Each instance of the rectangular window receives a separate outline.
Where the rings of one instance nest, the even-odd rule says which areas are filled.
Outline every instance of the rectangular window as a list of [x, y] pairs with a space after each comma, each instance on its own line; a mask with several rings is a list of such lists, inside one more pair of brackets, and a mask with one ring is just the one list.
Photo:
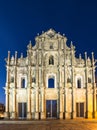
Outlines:
[[36, 80], [34, 76], [32, 79], [32, 83], [36, 83]]
[[71, 79], [69, 78], [67, 78], [67, 83], [71, 83]]
[[25, 88], [25, 79], [23, 79], [25, 78], [21, 79], [21, 88]]
[[51, 56], [49, 58], [49, 65], [54, 65], [54, 58], [55, 57]]
[[91, 83], [91, 78], [88, 78], [88, 83]]
[[11, 77], [11, 78], [10, 82], [13, 83], [14, 83], [14, 77]]
[[77, 82], [77, 88], [81, 88], [81, 79], [78, 79]]
[[49, 78], [48, 81], [48, 88], [54, 88], [54, 78]]

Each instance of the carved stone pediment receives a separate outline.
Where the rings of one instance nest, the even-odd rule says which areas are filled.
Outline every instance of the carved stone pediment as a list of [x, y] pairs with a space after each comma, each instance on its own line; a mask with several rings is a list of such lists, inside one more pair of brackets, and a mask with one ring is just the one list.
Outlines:
[[52, 29], [51, 29], [47, 31], [46, 36], [47, 34], [50, 38], [55, 37], [53, 36], [57, 33]]

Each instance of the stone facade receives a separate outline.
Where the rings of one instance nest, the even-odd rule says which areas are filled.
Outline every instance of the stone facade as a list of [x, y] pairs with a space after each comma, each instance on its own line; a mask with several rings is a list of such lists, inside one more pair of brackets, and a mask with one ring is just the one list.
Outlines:
[[6, 100], [6, 107], [5, 118], [16, 119], [42, 119], [51, 118], [68, 119], [72, 119], [77, 117], [92, 118], [97, 117], [97, 106], [96, 101], [97, 97], [96, 95], [95, 72], [95, 66], [96, 60], [94, 60], [94, 55], [92, 52], [92, 58], [87, 57], [87, 53], [85, 51], [85, 58], [83, 59], [80, 53], [79, 58], [75, 58], [75, 48], [71, 41], [71, 44], [69, 48], [66, 43], [67, 39], [64, 35], [60, 35], [60, 33], [56, 33], [52, 28], [46, 32], [44, 32], [40, 35], [35, 38], [36, 43], [33, 47], [31, 41], [29, 43], [27, 47], [27, 57], [23, 57], [22, 53], [20, 58], [18, 58], [17, 53], [16, 51], [14, 56], [10, 57], [10, 52], [8, 52], [8, 57], [6, 60], [6, 84], [5, 88]]

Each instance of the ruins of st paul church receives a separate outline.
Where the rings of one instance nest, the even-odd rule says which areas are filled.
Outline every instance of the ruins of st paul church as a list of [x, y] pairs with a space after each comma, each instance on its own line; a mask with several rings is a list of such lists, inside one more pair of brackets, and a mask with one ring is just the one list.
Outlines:
[[27, 47], [27, 56], [25, 57], [21, 54], [19, 59], [16, 51], [14, 56], [10, 56], [10, 51], [8, 51], [8, 56], [6, 59], [6, 86], [5, 84], [6, 103], [5, 118], [12, 119], [45, 119], [49, 118], [68, 119], [73, 119], [78, 117], [89, 118], [97, 118], [97, 97], [96, 90], [95, 75], [96, 61], [92, 51], [90, 59], [85, 51], [84, 60], [79, 53], [79, 58], [75, 57], [75, 46], [71, 43], [69, 48], [67, 45], [67, 39], [64, 34], [62, 35], [56, 32], [52, 29], [51, 29], [46, 32], [44, 32], [40, 35], [36, 36], [35, 41], [36, 42], [34, 46], [32, 46], [31, 40]]

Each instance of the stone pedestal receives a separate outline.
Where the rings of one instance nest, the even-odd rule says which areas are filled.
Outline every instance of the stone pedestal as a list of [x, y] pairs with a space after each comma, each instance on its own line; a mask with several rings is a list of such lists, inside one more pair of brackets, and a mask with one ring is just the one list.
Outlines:
[[75, 112], [71, 112], [71, 119], [77, 118], [76, 117], [76, 113]]
[[9, 119], [10, 115], [9, 112], [5, 112], [4, 114], [4, 118], [7, 119]]
[[27, 119], [31, 119], [31, 113], [29, 111], [27, 114]]
[[97, 112], [95, 112], [95, 118], [97, 118]]
[[63, 119], [63, 112], [60, 112], [60, 117], [58, 118]]
[[12, 116], [11, 117], [12, 119], [16, 119], [16, 112], [12, 112]]
[[92, 112], [92, 118], [95, 118], [96, 114], [95, 116], [95, 112]]
[[35, 119], [39, 119], [39, 113], [37, 112], [35, 112]]
[[92, 118], [92, 112], [87, 111], [87, 113], [85, 113], [85, 118]]
[[65, 119], [70, 119], [70, 114], [67, 112], [63, 113], [66, 115], [64, 115]]
[[32, 119], [35, 119], [35, 113], [33, 112], [31, 113]]
[[92, 112], [88, 112], [88, 118], [92, 118]]
[[46, 119], [44, 112], [41, 112], [41, 119]]

